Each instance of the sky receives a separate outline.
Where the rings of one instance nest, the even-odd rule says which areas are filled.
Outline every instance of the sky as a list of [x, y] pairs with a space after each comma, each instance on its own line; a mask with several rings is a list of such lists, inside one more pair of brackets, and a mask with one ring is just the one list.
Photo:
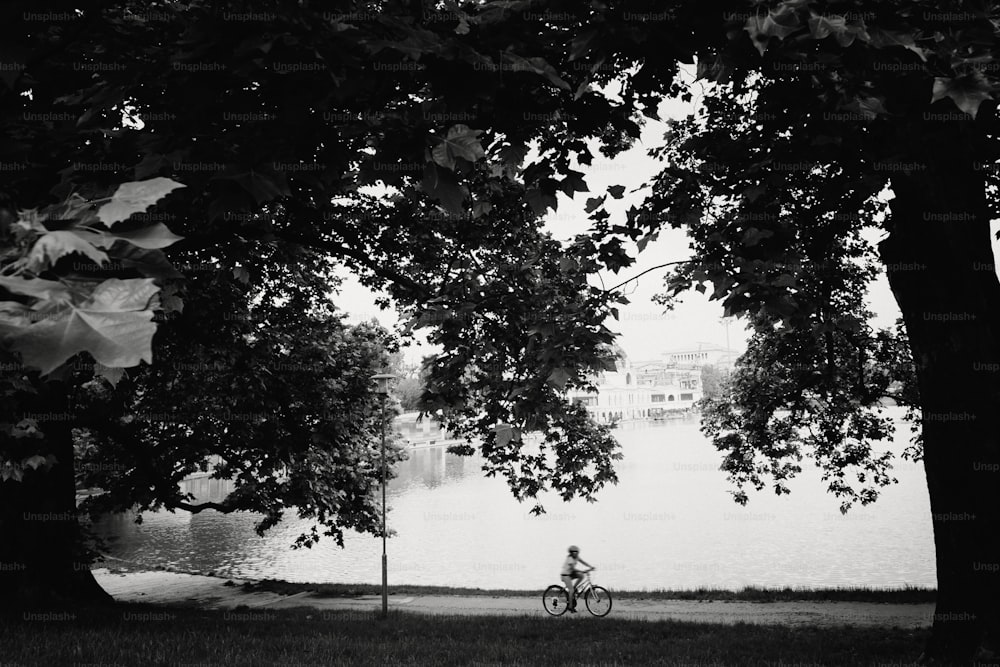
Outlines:
[[[619, 308], [620, 320], [610, 320], [605, 324], [619, 335], [618, 343], [633, 362], [659, 360], [664, 353], [709, 343], [740, 352], [744, 350], [749, 335], [743, 322], [735, 318], [723, 318], [721, 303], [693, 290], [683, 296], [672, 311], [665, 312], [663, 307], [653, 302], [653, 296], [664, 290], [664, 278], [668, 269], [659, 269], [644, 275], [622, 289], [631, 303]], [[558, 207], [545, 218], [545, 227], [556, 239], [567, 241], [577, 234], [586, 232], [590, 223], [584, 209], [587, 198], [602, 195], [610, 185], [626, 185], [625, 196], [620, 200], [608, 199], [606, 207], [611, 214], [611, 223], [623, 219], [627, 208], [642, 203], [643, 191], [633, 191], [657, 172], [661, 164], [646, 154], [649, 149], [661, 143], [667, 127], [662, 122], [650, 121], [644, 126], [640, 140], [629, 150], [609, 160], [594, 150], [593, 164], [574, 167], [584, 173], [590, 192], [578, 194], [574, 200], [559, 194]], [[692, 255], [684, 230], [664, 229], [657, 240], [650, 243], [638, 257], [636, 263], [619, 274], [604, 273], [592, 279], [593, 284], [611, 287], [660, 264], [684, 260]], [[374, 295], [349, 275], [334, 302], [348, 314], [351, 323], [374, 319], [390, 328], [399, 320], [393, 310], [381, 311], [374, 304]], [[875, 315], [874, 327], [889, 327], [900, 315], [884, 275], [872, 284], [868, 295], [869, 307]], [[692, 111], [697, 96], [692, 104], [669, 99], [661, 105], [660, 114], [663, 118], [682, 118]], [[418, 341], [403, 350], [406, 360], [414, 364], [434, 349]], [[870, 242], [880, 241], [880, 233], [868, 234]]]

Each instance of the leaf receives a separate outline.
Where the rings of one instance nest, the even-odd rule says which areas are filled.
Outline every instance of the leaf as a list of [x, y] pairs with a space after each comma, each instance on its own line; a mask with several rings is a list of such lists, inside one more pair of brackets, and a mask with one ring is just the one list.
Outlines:
[[123, 312], [138, 311], [146, 309], [151, 299], [160, 289], [152, 279], [145, 278], [137, 279], [123, 279], [113, 278], [104, 281], [96, 287], [90, 296], [89, 302], [84, 309], [93, 312]]
[[46, 458], [42, 456], [36, 454], [22, 461], [22, 465], [30, 468], [36, 470], [41, 466], [46, 464]]
[[170, 162], [163, 154], [153, 154], [145, 156], [141, 162], [134, 167], [134, 174], [137, 179], [145, 179], [158, 173], [161, 169], [170, 167]]
[[576, 192], [589, 192], [589, 189], [584, 178], [584, 173], [570, 170], [559, 186], [560, 190], [569, 197], [572, 198]]
[[211, 178], [218, 180], [229, 180], [236, 183], [252, 196], [255, 202], [259, 205], [283, 196], [287, 196], [291, 194], [284, 174], [269, 168], [252, 168], [242, 169], [236, 166], [232, 166]]
[[577, 270], [579, 266], [578, 262], [572, 258], [568, 257], [560, 257], [558, 261], [561, 273], [568, 273]]
[[[867, 119], [871, 120], [881, 116], [888, 115], [888, 111], [885, 107], [882, 99], [877, 97], [861, 97], [854, 100], [849, 104], [844, 107], [848, 110], [862, 115]], [[813, 145], [820, 145], [814, 141]]]
[[504, 145], [499, 152], [499, 157], [508, 173], [512, 175], [516, 175], [520, 169], [529, 150], [528, 145], [521, 143]]
[[109, 279], [96, 287], [87, 303], [78, 307], [71, 306], [29, 326], [12, 335], [10, 339], [11, 348], [22, 355], [25, 365], [40, 369], [46, 376], [79, 352], [87, 352], [99, 363], [109, 367], [132, 367], [143, 361], [152, 362], [151, 342], [157, 326], [152, 322], [153, 312], [148, 306], [152, 297], [159, 289], [151, 279]]
[[75, 253], [81, 254], [91, 259], [99, 265], [109, 260], [107, 254], [97, 248], [80, 234], [72, 230], [57, 231], [47, 232], [38, 239], [32, 247], [26, 258], [26, 263], [29, 270], [37, 273], [52, 267], [58, 260], [67, 255]]
[[700, 80], [703, 79], [720, 83], [725, 83], [729, 81], [734, 71], [733, 65], [729, 64], [721, 55], [715, 57], [715, 61], [711, 61], [706, 57], [702, 57], [698, 59], [696, 73], [696, 79]]
[[494, 427], [494, 431], [496, 435], [497, 446], [504, 447], [510, 443], [514, 434], [514, 428], [509, 424], [501, 423]]
[[847, 31], [847, 21], [845, 17], [836, 15], [832, 16], [821, 16], [814, 14], [809, 19], [808, 23], [811, 35], [816, 39], [823, 39], [832, 34], [838, 34]]
[[798, 31], [801, 27], [796, 14], [786, 14], [792, 18], [791, 24], [787, 24], [776, 20], [777, 13], [770, 12], [763, 22], [763, 32], [768, 35], [783, 39]]
[[586, 202], [585, 209], [585, 213], [591, 213], [603, 204], [606, 199], [606, 195], [602, 196], [593, 198], [588, 198]]
[[871, 45], [877, 48], [902, 47], [918, 55], [922, 61], [927, 62], [926, 50], [918, 46], [913, 35], [905, 33], [872, 28], [871, 33]]
[[772, 281], [772, 285], [779, 287], [796, 287], [797, 283], [795, 276], [788, 274], [782, 274]]
[[570, 91], [571, 89], [570, 85], [560, 77], [554, 67], [542, 58], [538, 57], [528, 58], [524, 58], [510, 51], [505, 51], [502, 55], [503, 59], [512, 65], [514, 70], [531, 72], [540, 75], [560, 89]]
[[[748, 34], [761, 55], [766, 51], [770, 38], [775, 37], [782, 39], [800, 29], [797, 15], [793, 13], [787, 13], [776, 14], [770, 11], [767, 16], [755, 15], [747, 18], [744, 29]], [[789, 22], [788, 24], [776, 21], [776, 17]]]
[[435, 163], [454, 171], [456, 164], [456, 158], [460, 157], [474, 163], [479, 159], [485, 157], [485, 153], [477, 137], [483, 132], [479, 130], [474, 130], [463, 124], [458, 124], [450, 128], [445, 138], [432, 149], [432, 157]]
[[108, 247], [117, 239], [123, 240], [142, 249], [152, 250], [165, 248], [184, 238], [174, 234], [162, 223], [156, 223], [126, 232], [120, 232], [104, 235], [109, 238], [102, 247]]
[[69, 302], [71, 297], [69, 289], [62, 283], [55, 281], [39, 279], [25, 279], [18, 277], [10, 277], [0, 276], [0, 286], [13, 293], [20, 294], [51, 302]]
[[954, 78], [936, 77], [933, 88], [932, 103], [947, 97], [951, 98], [960, 109], [975, 118], [981, 104], [990, 98], [990, 87], [982, 73], [977, 70], [970, 74]]
[[604, 357], [599, 359], [599, 363], [602, 369], [608, 372], [618, 372], [618, 367], [616, 359], [612, 357]]
[[637, 242], [637, 248], [639, 252], [643, 252], [650, 241], [655, 241], [658, 237], [658, 232], [652, 232], [641, 237]]
[[544, 216], [548, 209], [556, 210], [558, 203], [554, 195], [550, 195], [539, 188], [531, 188], [526, 191], [525, 198], [534, 213], [539, 216]]
[[460, 214], [464, 213], [464, 205], [467, 195], [467, 190], [460, 185], [454, 173], [449, 170], [439, 167], [433, 162], [425, 163], [424, 176], [420, 187], [430, 196], [440, 202], [449, 213]]
[[35, 315], [35, 312], [20, 303], [7, 301], [8, 302], [0, 301], [0, 339], [4, 339], [21, 331], [27, 326]]
[[182, 298], [174, 294], [167, 296], [161, 296], [161, 307], [164, 312], [169, 313], [183, 313], [184, 303]]
[[147, 278], [172, 279], [184, 278], [182, 274], [171, 264], [164, 253], [159, 250], [147, 250], [124, 242], [111, 248], [111, 257], [124, 267], [134, 269]]
[[608, 193], [615, 199], [621, 199], [623, 196], [625, 190], [625, 186], [618, 185], [608, 187]]
[[547, 383], [553, 386], [560, 391], [564, 389], [567, 382], [571, 376], [565, 369], [556, 367], [552, 370], [547, 379]]
[[476, 201], [473, 205], [472, 218], [477, 219], [489, 213], [493, 207], [492, 203], [488, 201]]
[[600, 43], [598, 39], [600, 34], [597, 28], [591, 28], [581, 32], [575, 36], [571, 43], [569, 61], [573, 61], [585, 56], [593, 49], [594, 45]]
[[134, 214], [146, 211], [150, 207], [172, 191], [186, 186], [164, 177], [159, 177], [148, 180], [124, 183], [119, 186], [109, 202], [100, 207], [97, 214], [98, 218], [110, 228]]
[[109, 367], [102, 364], [94, 364], [94, 371], [96, 376], [105, 378], [112, 386], [116, 386], [125, 373], [124, 368], [116, 367]]

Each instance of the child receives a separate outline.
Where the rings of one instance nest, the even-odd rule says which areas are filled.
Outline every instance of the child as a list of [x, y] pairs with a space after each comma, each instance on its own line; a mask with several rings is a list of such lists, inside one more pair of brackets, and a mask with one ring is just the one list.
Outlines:
[[575, 613], [576, 602], [575, 598], [577, 580], [582, 579], [582, 572], [577, 569], [577, 564], [582, 564], [588, 567], [587, 573], [595, 568], [579, 557], [579, 547], [575, 546], [568, 547], [568, 554], [562, 566], [561, 574], [561, 578], [569, 593], [570, 600], [569, 607], [569, 611]]

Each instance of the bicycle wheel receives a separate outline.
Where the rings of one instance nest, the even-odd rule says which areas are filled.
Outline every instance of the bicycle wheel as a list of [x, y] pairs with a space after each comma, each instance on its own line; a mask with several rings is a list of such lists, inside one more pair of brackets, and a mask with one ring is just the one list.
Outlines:
[[557, 585], [551, 585], [546, 590], [543, 596], [543, 604], [545, 609], [550, 615], [559, 616], [566, 612], [569, 603], [568, 594], [564, 587]]
[[585, 600], [588, 611], [593, 615], [599, 617], [606, 616], [610, 611], [612, 607], [612, 598], [610, 592], [606, 589], [600, 586], [593, 586], [585, 596]]

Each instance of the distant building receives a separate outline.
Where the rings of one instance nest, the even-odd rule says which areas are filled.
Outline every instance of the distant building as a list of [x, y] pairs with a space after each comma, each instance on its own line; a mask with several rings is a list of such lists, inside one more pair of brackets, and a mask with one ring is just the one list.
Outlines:
[[690, 410], [702, 396], [699, 371], [669, 368], [662, 362], [632, 363], [620, 348], [615, 347], [617, 369], [598, 374], [594, 379], [598, 392], [592, 393], [575, 390], [570, 392], [570, 399], [585, 406], [590, 414], [599, 422], [608, 422], [614, 420], [655, 419]]
[[454, 435], [445, 430], [438, 420], [431, 415], [426, 415], [421, 419], [419, 419], [420, 412], [412, 411], [399, 414], [393, 422], [393, 428], [401, 436], [403, 444], [408, 447], [415, 447], [453, 444], [459, 441]]
[[720, 370], [732, 370], [738, 357], [741, 353], [737, 351], [729, 350], [719, 345], [711, 343], [697, 343], [693, 346], [666, 352], [662, 355], [667, 365], [677, 368], [699, 368], [706, 365], [712, 366]]

